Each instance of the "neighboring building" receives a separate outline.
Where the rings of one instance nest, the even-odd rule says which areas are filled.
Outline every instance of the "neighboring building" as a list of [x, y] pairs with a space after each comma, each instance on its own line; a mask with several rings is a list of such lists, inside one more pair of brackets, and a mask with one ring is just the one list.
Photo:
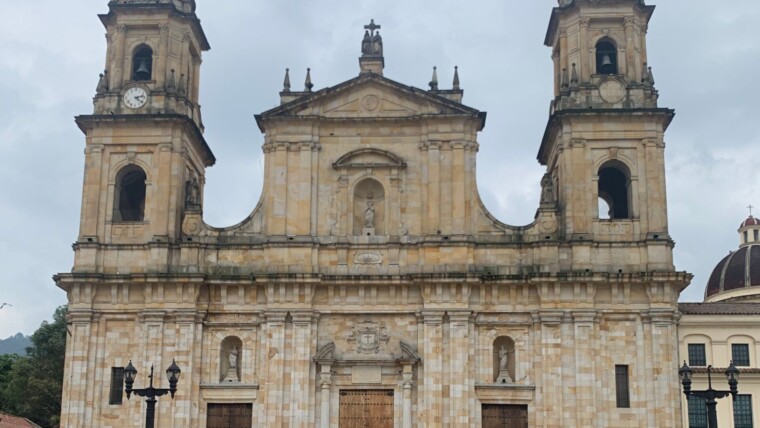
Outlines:
[[14, 416], [4, 413], [0, 412], [0, 428], [41, 428], [40, 426], [32, 422], [25, 418]]
[[86, 139], [82, 214], [73, 270], [55, 277], [69, 299], [69, 329], [62, 409], [62, 427], [140, 427], [144, 412], [140, 399], [122, 400], [123, 367], [131, 360], [140, 372], [135, 387], [146, 385], [148, 367], [167, 368], [174, 358], [183, 371], [176, 399], [162, 398], [157, 419], [161, 427], [493, 427], [681, 427], [677, 339], [678, 297], [692, 277], [674, 269], [667, 217], [663, 137], [675, 112], [658, 106], [652, 73], [647, 67], [646, 31], [654, 9], [640, 0], [563, 0], [552, 12], [545, 43], [553, 51], [555, 96], [543, 140], [537, 146], [539, 163], [547, 167], [534, 223], [514, 227], [496, 220], [481, 203], [476, 185], [477, 135], [485, 125], [486, 114], [463, 104], [458, 78], [451, 89], [440, 89], [436, 77], [426, 91], [385, 78], [383, 44], [374, 22], [366, 27], [358, 77], [322, 90], [292, 91], [286, 75], [280, 106], [255, 117], [264, 136], [265, 176], [261, 201], [241, 224], [225, 228], [207, 227], [202, 217], [205, 170], [216, 161], [204, 138], [198, 99], [201, 53], [210, 49], [191, 0], [112, 0], [101, 19], [107, 30], [107, 74], [100, 79], [92, 114], [76, 117]]
[[[735, 403], [730, 398], [719, 400], [717, 411], [720, 426], [729, 426], [739, 428], [750, 428], [760, 425], [760, 324], [760, 221], [751, 216], [739, 227], [740, 246], [737, 251], [732, 252], [717, 264], [710, 277], [705, 292], [705, 303], [683, 303], [678, 306], [683, 315], [679, 323], [679, 351], [684, 361], [695, 370], [694, 389], [705, 389], [707, 385], [706, 367], [711, 364], [715, 369], [713, 388], [721, 390], [729, 389], [723, 374], [732, 360], [741, 373], [739, 383], [739, 395]], [[684, 425], [693, 428], [707, 428], [704, 401], [691, 397], [688, 404], [688, 412], [683, 412]], [[687, 402], [684, 396], [683, 405], [686, 410]]]

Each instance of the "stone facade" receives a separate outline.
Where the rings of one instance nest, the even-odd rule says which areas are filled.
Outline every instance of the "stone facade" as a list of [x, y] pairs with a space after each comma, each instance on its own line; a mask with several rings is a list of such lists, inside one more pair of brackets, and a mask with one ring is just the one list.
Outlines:
[[[537, 159], [547, 168], [535, 222], [518, 228], [497, 221], [479, 200], [475, 176], [478, 131], [483, 130], [486, 114], [464, 105], [458, 80], [452, 90], [410, 88], [383, 76], [382, 42], [376, 44], [374, 25], [368, 26], [369, 47], [362, 55], [358, 77], [327, 89], [294, 93], [286, 80], [281, 105], [256, 117], [265, 138], [265, 181], [261, 200], [246, 221], [226, 229], [206, 226], [202, 214], [204, 172], [215, 160], [204, 138], [197, 97], [201, 52], [209, 48], [191, 1], [112, 1], [102, 20], [108, 32], [108, 70], [98, 87], [94, 114], [76, 118], [87, 142], [81, 225], [73, 272], [56, 276], [56, 283], [68, 293], [70, 317], [62, 416], [63, 427], [139, 427], [145, 410], [139, 399], [109, 405], [112, 368], [132, 363], [141, 371], [135, 386], [140, 387], [151, 364], [164, 369], [174, 358], [183, 371], [175, 400], [161, 399], [158, 412], [159, 426], [207, 427], [210, 404], [251, 404], [251, 426], [284, 427], [341, 426], [347, 392], [384, 390], [391, 403], [385, 416], [393, 427], [480, 427], [484, 404], [525, 406], [530, 427], [682, 427], [677, 372], [677, 297], [691, 277], [674, 269], [667, 222], [663, 137], [674, 111], [657, 107], [653, 76], [646, 66], [646, 26], [654, 8], [638, 0], [566, 2], [553, 10], [546, 40], [555, 57], [556, 97]], [[629, 406], [616, 402], [616, 366], [627, 367]], [[502, 382], [500, 347], [507, 351], [506, 370], [513, 382]], [[600, 198], [610, 205], [608, 220], [596, 210]], [[142, 60], [145, 45], [153, 52], [150, 63]], [[616, 68], [605, 74], [601, 63], [612, 62]], [[615, 46], [607, 55], [602, 40]]]

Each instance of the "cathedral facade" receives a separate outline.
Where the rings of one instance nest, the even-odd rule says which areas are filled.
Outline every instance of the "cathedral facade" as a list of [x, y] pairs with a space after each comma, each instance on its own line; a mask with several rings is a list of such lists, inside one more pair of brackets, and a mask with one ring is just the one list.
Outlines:
[[226, 228], [209, 227], [203, 220], [204, 171], [216, 161], [205, 138], [198, 101], [202, 53], [210, 48], [191, 0], [111, 0], [108, 13], [100, 16], [107, 32], [107, 65], [96, 90], [93, 113], [76, 117], [86, 141], [81, 223], [72, 271], [55, 276], [69, 298], [69, 330], [61, 426], [69, 427], [133, 428], [144, 424], [145, 403], [122, 396], [124, 369], [131, 362], [138, 371], [134, 388], [145, 386], [151, 365], [160, 373], [174, 361], [182, 370], [175, 398], [162, 397], [155, 417], [161, 427], [682, 427], [678, 374], [677, 299], [692, 277], [674, 268], [667, 218], [663, 136], [675, 112], [658, 106], [653, 74], [647, 65], [646, 32], [654, 8], [640, 0], [563, 0], [552, 10], [545, 41], [553, 56], [555, 97], [537, 158], [546, 168], [534, 223], [524, 226], [505, 225], [490, 214], [478, 196], [475, 167], [479, 133], [486, 124], [486, 113], [465, 105], [457, 77], [451, 89], [440, 89], [436, 77], [424, 91], [384, 77], [384, 44], [374, 21], [364, 28], [358, 77], [328, 88], [293, 91], [286, 75], [280, 106], [255, 116], [264, 138], [265, 176], [261, 200], [242, 223]]

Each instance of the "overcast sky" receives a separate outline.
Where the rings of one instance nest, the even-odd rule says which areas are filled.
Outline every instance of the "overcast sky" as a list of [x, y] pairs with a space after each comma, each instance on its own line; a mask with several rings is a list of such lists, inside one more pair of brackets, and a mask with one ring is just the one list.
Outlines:
[[[502, 221], [515, 225], [530, 224], [538, 204], [542, 168], [535, 159], [547, 118], [552, 89], [550, 49], [542, 46], [553, 0], [412, 1], [408, 0], [198, 0], [198, 13], [213, 49], [204, 56], [200, 91], [207, 139], [219, 162], [208, 171], [205, 207], [206, 222], [216, 226], [234, 225], [247, 216], [259, 200], [262, 182], [262, 138], [252, 116], [277, 105], [285, 67], [290, 67], [294, 90], [301, 90], [306, 68], [311, 67], [316, 90], [357, 76], [363, 26], [373, 17], [382, 27], [386, 65], [385, 76], [405, 84], [426, 89], [434, 65], [438, 66], [441, 89], [450, 88], [454, 65], [459, 65], [465, 104], [488, 113], [487, 127], [479, 136], [478, 177], [480, 195], [491, 212]], [[66, 298], [50, 279], [54, 273], [70, 271], [73, 261], [71, 246], [78, 234], [83, 168], [84, 137], [73, 122], [74, 115], [90, 114], [98, 74], [103, 68], [105, 52], [104, 30], [95, 14], [107, 12], [107, 0], [0, 0], [0, 219], [0, 301], [14, 305], [0, 309], [0, 339], [19, 331], [30, 335]], [[760, 77], [760, 0], [659, 0], [649, 33], [649, 58], [660, 94], [660, 106], [674, 108], [678, 113], [665, 138], [670, 230], [676, 242], [675, 266], [696, 275], [681, 300], [701, 301], [706, 280], [715, 264], [738, 245], [737, 227], [748, 214], [748, 204], [760, 205], [760, 122], [757, 117]]]

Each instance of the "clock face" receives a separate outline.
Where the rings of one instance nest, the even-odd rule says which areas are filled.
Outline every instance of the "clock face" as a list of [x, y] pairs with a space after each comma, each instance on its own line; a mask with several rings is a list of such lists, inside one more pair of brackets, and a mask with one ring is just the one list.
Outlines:
[[126, 106], [133, 109], [139, 108], [145, 105], [147, 101], [148, 96], [146, 91], [141, 87], [137, 86], [128, 89], [124, 95], [123, 99]]

